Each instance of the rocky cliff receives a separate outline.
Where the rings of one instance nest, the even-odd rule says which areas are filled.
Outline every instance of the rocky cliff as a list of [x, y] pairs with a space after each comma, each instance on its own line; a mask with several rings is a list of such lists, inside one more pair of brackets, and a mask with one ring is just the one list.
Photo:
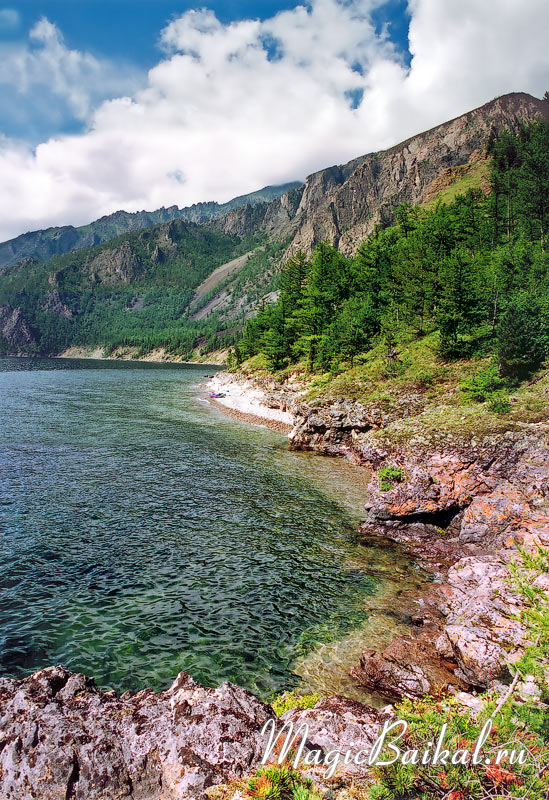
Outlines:
[[17, 307], [8, 306], [0, 306], [0, 353], [6, 353], [15, 354], [28, 352], [36, 346], [36, 341], [27, 321], [21, 309]]
[[308, 176], [304, 186], [299, 191], [299, 204], [294, 204], [298, 195], [294, 193], [258, 207], [252, 218], [246, 208], [236, 210], [216, 223], [225, 230], [242, 232], [260, 226], [266, 231], [279, 233], [290, 238], [289, 255], [300, 249], [310, 251], [319, 241], [326, 241], [351, 254], [377, 224], [391, 222], [396, 207], [401, 203], [419, 204], [436, 196], [437, 186], [441, 175], [452, 177], [452, 171], [478, 158], [491, 138], [503, 129], [516, 130], [520, 124], [540, 117], [549, 118], [549, 104], [524, 93], [513, 93], [498, 98], [468, 113], [409, 139], [387, 150], [365, 155], [341, 166], [334, 166]]

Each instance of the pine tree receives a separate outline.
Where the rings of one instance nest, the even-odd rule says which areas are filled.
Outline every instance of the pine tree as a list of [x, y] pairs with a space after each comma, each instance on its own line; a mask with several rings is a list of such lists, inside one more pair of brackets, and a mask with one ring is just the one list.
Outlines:
[[477, 288], [475, 282], [475, 264], [466, 250], [457, 250], [448, 257], [441, 267], [440, 275], [441, 285], [441, 298], [438, 319], [440, 331], [440, 352], [445, 357], [454, 357], [461, 354], [462, 346], [460, 335], [471, 333], [478, 308]]
[[549, 125], [542, 121], [538, 121], [529, 129], [527, 140], [523, 148], [522, 163], [519, 173], [519, 193], [523, 214], [531, 216], [538, 226], [542, 250], [545, 250], [545, 244], [549, 222]]
[[502, 317], [498, 329], [497, 345], [500, 373], [503, 377], [514, 379], [522, 379], [541, 366], [547, 352], [549, 333], [546, 314], [538, 298], [523, 292], [513, 298]]

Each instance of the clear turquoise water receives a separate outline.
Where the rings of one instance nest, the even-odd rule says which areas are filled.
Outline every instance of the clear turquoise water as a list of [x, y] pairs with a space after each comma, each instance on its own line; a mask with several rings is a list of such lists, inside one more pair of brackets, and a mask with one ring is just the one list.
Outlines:
[[228, 679], [266, 696], [296, 683], [291, 664], [319, 640], [341, 637], [363, 621], [363, 599], [376, 590], [377, 581], [353, 535], [360, 509], [343, 481], [335, 492], [326, 488], [329, 479], [337, 487], [337, 470], [331, 461], [288, 453], [284, 437], [267, 430], [231, 422], [201, 400], [197, 385], [203, 378], [204, 368], [112, 362], [0, 359], [0, 674], [18, 677], [54, 662], [95, 677], [99, 684], [117, 689], [165, 688], [182, 669], [209, 686]]

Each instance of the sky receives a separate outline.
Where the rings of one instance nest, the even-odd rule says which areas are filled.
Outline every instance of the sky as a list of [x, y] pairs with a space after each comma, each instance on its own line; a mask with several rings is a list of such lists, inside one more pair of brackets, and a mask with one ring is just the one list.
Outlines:
[[0, 240], [50, 225], [82, 224], [121, 208], [131, 211], [209, 200], [223, 201], [264, 186], [303, 178], [311, 172], [393, 144], [510, 91], [527, 91], [539, 97], [549, 88], [549, 50], [546, 41], [549, 19], [548, 0], [294, 0], [235, 0], [208, 2], [153, 0], [0, 0]]

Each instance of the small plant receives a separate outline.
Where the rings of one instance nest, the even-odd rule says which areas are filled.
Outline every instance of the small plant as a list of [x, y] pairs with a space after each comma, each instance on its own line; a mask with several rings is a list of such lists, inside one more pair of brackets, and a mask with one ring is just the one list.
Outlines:
[[435, 372], [425, 369], [417, 373], [415, 380], [417, 384], [424, 388], [427, 388], [433, 385], [435, 378]]
[[311, 780], [290, 767], [282, 765], [272, 765], [267, 767], [260, 767], [254, 776], [248, 780], [246, 789], [248, 796], [262, 800], [320, 800], [320, 795], [315, 791]]
[[317, 376], [312, 379], [310, 383], [311, 388], [323, 387], [330, 383], [332, 376], [330, 373], [324, 373]]
[[509, 414], [512, 408], [510, 401], [509, 403], [508, 395], [504, 392], [494, 392], [489, 399], [488, 407], [490, 411], [496, 414], [501, 415]]
[[306, 709], [313, 708], [322, 698], [320, 694], [314, 693], [307, 695], [299, 695], [294, 691], [287, 691], [277, 696], [273, 701], [271, 705], [276, 715], [280, 717], [287, 711], [295, 708], [300, 709]]
[[393, 488], [393, 484], [403, 482], [404, 474], [401, 468], [394, 466], [388, 466], [380, 469], [378, 473], [379, 484], [381, 491], [388, 491]]
[[483, 402], [490, 398], [494, 392], [503, 389], [505, 384], [499, 374], [496, 363], [492, 363], [462, 382], [460, 387], [464, 395], [466, 400], [477, 402]]

